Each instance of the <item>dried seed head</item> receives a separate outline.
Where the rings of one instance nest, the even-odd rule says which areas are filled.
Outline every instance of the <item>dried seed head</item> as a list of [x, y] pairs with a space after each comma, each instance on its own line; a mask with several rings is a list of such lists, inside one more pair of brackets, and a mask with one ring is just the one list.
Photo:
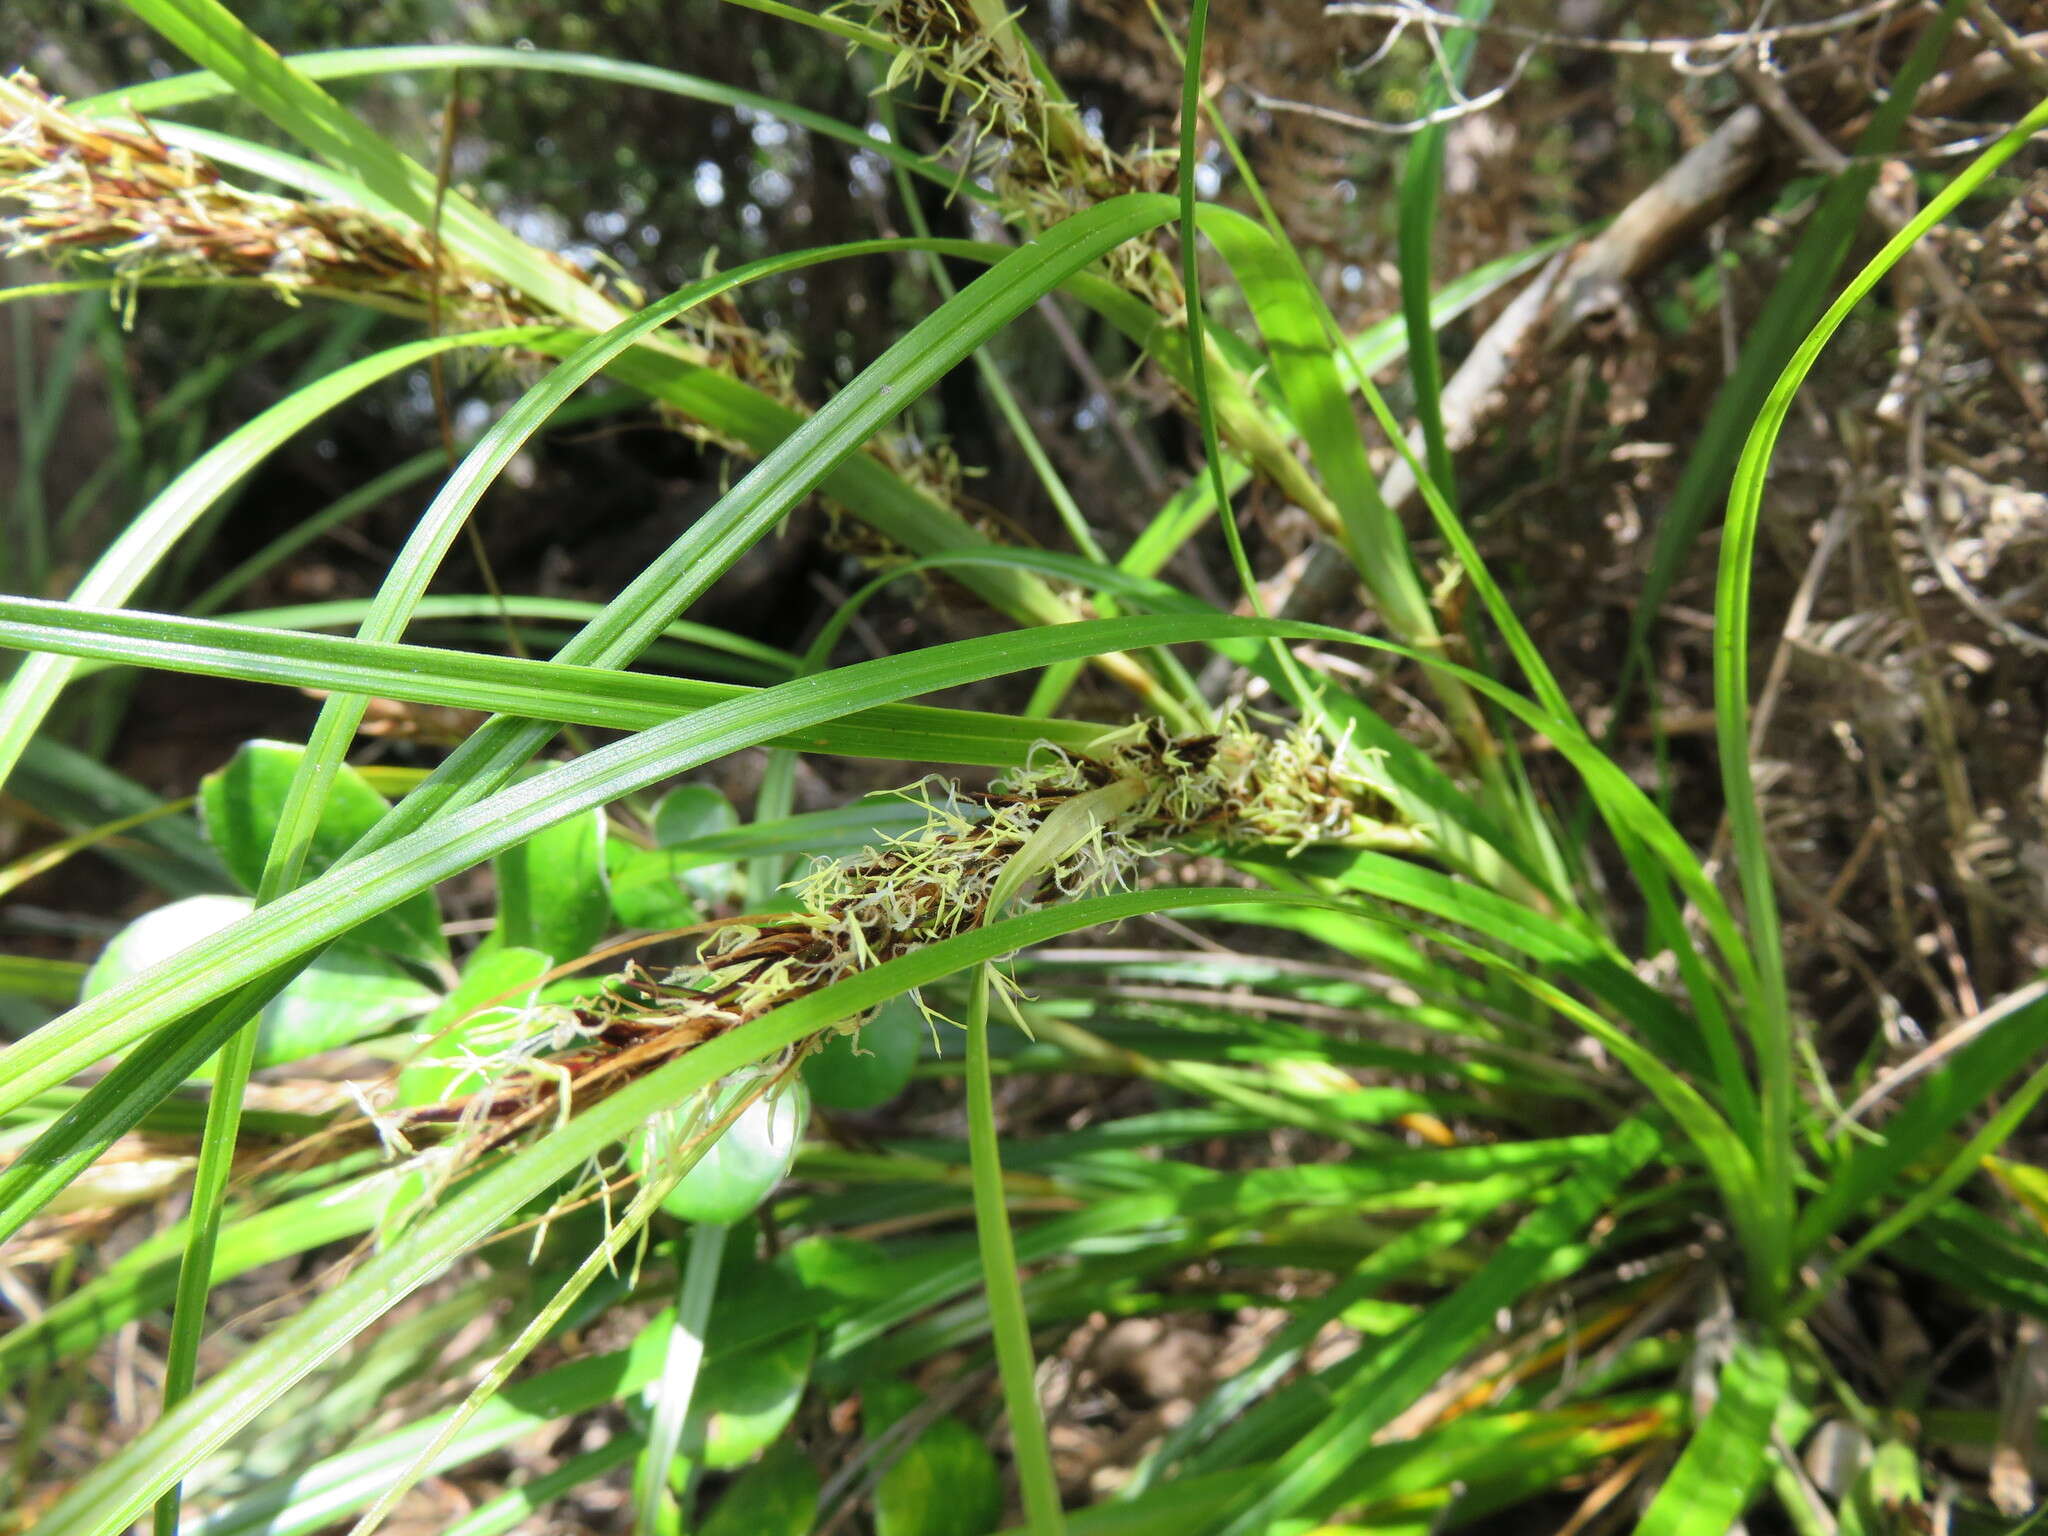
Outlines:
[[[1235, 716], [1211, 734], [1175, 739], [1148, 720], [1116, 732], [1085, 757], [1045, 743], [984, 794], [968, 793], [946, 778], [930, 777], [900, 792], [925, 810], [924, 825], [851, 858], [820, 862], [794, 883], [804, 910], [765, 928], [740, 924], [721, 929], [702, 946], [696, 963], [669, 974], [668, 985], [687, 994], [684, 1009], [739, 1023], [797, 996], [984, 923], [1004, 872], [1028, 845], [1047, 861], [1016, 897], [1015, 910], [1127, 887], [1147, 860], [1192, 841], [1278, 842], [1296, 850], [1320, 843], [1417, 848], [1421, 838], [1393, 809], [1376, 755], [1345, 746], [1333, 752], [1306, 730], [1268, 737]], [[1059, 847], [1035, 843], [1057, 808], [1092, 795], [1111, 810], [1076, 827]]]
[[[1268, 737], [1234, 715], [1212, 733], [1175, 739], [1147, 720], [1104, 737], [1087, 756], [1045, 743], [983, 793], [934, 775], [900, 791], [925, 811], [922, 826], [848, 858], [819, 862], [794, 883], [804, 910], [766, 922], [722, 924], [701, 946], [694, 962], [657, 975], [635, 965], [611, 978], [602, 995], [564, 1013], [522, 1016], [485, 1072], [492, 1086], [456, 1105], [434, 1107], [402, 1123], [454, 1122], [478, 1149], [713, 1037], [822, 987], [979, 926], [1003, 910], [1024, 910], [1128, 886], [1148, 860], [1188, 843], [1338, 844], [1416, 850], [1427, 840], [1395, 812], [1377, 754], [1341, 745], [1333, 751], [1306, 729]], [[998, 974], [999, 994], [1015, 990]]]
[[[1178, 151], [1151, 148], [1128, 154], [1111, 149], [1088, 125], [1072, 103], [1051, 93], [1034, 69], [1011, 18], [973, 0], [868, 0], [867, 22], [900, 45], [881, 90], [906, 81], [929, 82], [941, 90], [941, 113], [959, 121], [967, 171], [988, 176], [1004, 216], [1038, 229], [1049, 226], [1092, 204], [1132, 191], [1162, 191], [1173, 184]], [[1180, 289], [1172, 266], [1150, 242], [1130, 241], [1108, 255], [1106, 264], [1119, 281], [1169, 315], [1181, 308]]]
[[167, 143], [142, 123], [131, 132], [79, 119], [43, 93], [31, 76], [18, 72], [0, 83], [0, 202], [18, 205], [0, 219], [0, 254], [93, 264], [126, 283], [179, 281], [258, 282], [290, 302], [303, 292], [333, 291], [407, 310], [424, 309], [438, 280], [442, 304], [467, 324], [494, 325], [534, 319], [534, 309], [519, 295], [443, 251], [438, 266], [424, 234], [346, 204], [301, 202], [231, 186], [204, 157]]

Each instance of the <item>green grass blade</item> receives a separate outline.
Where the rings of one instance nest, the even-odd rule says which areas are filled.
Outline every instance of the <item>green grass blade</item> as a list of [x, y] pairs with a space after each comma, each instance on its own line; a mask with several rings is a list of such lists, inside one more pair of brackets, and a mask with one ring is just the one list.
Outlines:
[[[1010, 254], [898, 341], [815, 416], [799, 424], [775, 420], [778, 406], [713, 373], [638, 351], [618, 360], [614, 373], [668, 400], [697, 389], [750, 396], [751, 428], [765, 433], [775, 445], [726, 497], [609, 604], [604, 615], [558, 653], [558, 661], [611, 667], [628, 662], [802, 496], [819, 487], [857, 508], [880, 530], [925, 553], [982, 542], [961, 519], [943, 513], [857, 449], [867, 436], [912, 403], [945, 371], [1039, 297], [1115, 245], [1154, 226], [1173, 211], [1170, 199], [1127, 196], [1089, 209]], [[399, 807], [381, 837], [397, 837], [424, 824], [443, 809], [495, 788], [545, 741], [547, 732], [512, 721], [489, 723], [447, 762], [426, 789]], [[1036, 599], [1013, 578], [1009, 592], [1037, 623], [1060, 623], [1074, 615], [1048, 591]], [[906, 520], [893, 524], [879, 513], [885, 499]]]
[[1771, 1429], [1791, 1387], [1790, 1368], [1779, 1345], [1759, 1341], [1739, 1344], [1719, 1375], [1719, 1395], [1637, 1528], [1637, 1536], [1726, 1536], [1760, 1486], [1772, 1455]]
[[1262, 612], [1257, 584], [1250, 568], [1222, 477], [1223, 459], [1217, 409], [1208, 372], [1202, 304], [1198, 203], [1195, 170], [1198, 160], [1202, 67], [1208, 0], [1193, 0], [1182, 58], [1181, 128], [1177, 173], [1181, 275], [1187, 314], [1184, 345], [1188, 386], [1195, 405], [1213, 497], [1241, 591], [1255, 612]]
[[[632, 657], [800, 498], [825, 480], [871, 433], [922, 394], [943, 372], [1032, 302], [1102, 253], [1156, 225], [1173, 210], [1169, 199], [1135, 195], [1113, 200], [1068, 219], [1000, 262], [899, 341], [827, 406], [783, 441], [718, 505], [615, 601], [604, 619], [569, 644], [562, 653], [612, 666]], [[372, 844], [384, 854], [456, 804], [470, 805], [495, 788], [546, 739], [547, 730], [499, 719], [486, 727], [372, 834]], [[118, 1121], [110, 1117], [88, 1133], [76, 1117], [69, 1120], [61, 1156], [53, 1144], [1, 1177], [0, 1224], [27, 1216], [83, 1151]], [[183, 1060], [194, 1037], [189, 1032], [176, 1047], [163, 1046], [165, 1058]], [[140, 1089], [124, 1081], [126, 1113], [135, 1113]], [[304, 956], [326, 940], [317, 939], [291, 951]], [[640, 785], [629, 785], [591, 802], [601, 803]], [[250, 980], [274, 967], [258, 964], [243, 979]], [[283, 910], [283, 901], [262, 912]]]
[[[988, 1034], [990, 978], [986, 964], [971, 971], [966, 1048], [969, 1140], [976, 1232], [1018, 1479], [1031, 1536], [1060, 1536], [1064, 1529], [1060, 1496], [1036, 1385], [1036, 1369], [1002, 1177]], [[990, 910], [1001, 911], [1008, 903], [991, 892]]]
[[[539, 338], [541, 329], [521, 328], [436, 338], [395, 347], [366, 358], [292, 394], [229, 435], [194, 462], [146, 507], [94, 564], [72, 593], [71, 602], [86, 606], [122, 603], [132, 594], [181, 535], [286, 439], [366, 387], [436, 355], [462, 347], [510, 345]], [[15, 673], [0, 696], [0, 783], [4, 783], [71, 672], [71, 663], [51, 657], [30, 659]]]
[[[174, 1292], [184, 1228], [182, 1223], [152, 1237], [36, 1316], [0, 1338], [0, 1383], [16, 1382], [35, 1370], [53, 1368], [87, 1352], [127, 1324], [150, 1316], [168, 1304]], [[213, 1277], [222, 1280], [372, 1230], [389, 1202], [396, 1172], [380, 1171], [341, 1186], [289, 1200], [226, 1224], [216, 1254]]]
[[1795, 1309], [1795, 1316], [1806, 1316], [1826, 1299], [1847, 1275], [1872, 1254], [1888, 1246], [1947, 1201], [2000, 1150], [2048, 1090], [2048, 1067], [2034, 1073], [1950, 1159], [1942, 1170], [1894, 1212], [1875, 1225], [1829, 1265]]
[[[602, 605], [587, 600], [510, 594], [503, 595], [425, 595], [412, 608], [416, 626], [452, 620], [496, 618], [502, 610], [518, 620], [582, 626], [602, 613]], [[678, 619], [665, 628], [662, 637], [705, 650], [720, 652], [751, 662], [778, 680], [796, 671], [797, 657], [786, 651], [725, 629]], [[349, 629], [360, 624], [368, 608], [366, 599], [341, 599], [269, 609], [242, 610], [228, 620], [245, 627], [291, 630]]]
[[[1262, 1349], [1257, 1360], [1214, 1388], [1185, 1421], [1171, 1430], [1155, 1453], [1149, 1454], [1125, 1489], [1128, 1496], [1136, 1496], [1157, 1485], [1157, 1472], [1183, 1460], [1280, 1382], [1314, 1343], [1318, 1334], [1357, 1302], [1375, 1298], [1391, 1282], [1433, 1256], [1452, 1249], [1490, 1213], [1530, 1193], [1532, 1179], [1514, 1173], [1480, 1181], [1481, 1199], [1472, 1205], [1457, 1205], [1427, 1218], [1372, 1253], [1327, 1294], [1300, 1308]], [[1173, 1486], [1189, 1481], [1186, 1477], [1175, 1479]]]
[[1147, 912], [1275, 897], [1233, 890], [1180, 889], [1091, 898], [1012, 918], [938, 943], [810, 995], [705, 1044], [619, 1092], [452, 1194], [409, 1232], [212, 1378], [173, 1412], [81, 1478], [39, 1524], [39, 1536], [115, 1536], [196, 1463], [226, 1443], [247, 1421], [339, 1350], [401, 1298], [436, 1276], [513, 1212], [652, 1116], [729, 1073], [901, 992], [1033, 943]]
[[[1410, 372], [1430, 476], [1449, 501], [1456, 502], [1455, 481], [1442, 418], [1442, 362], [1430, 316], [1430, 283], [1438, 194], [1449, 124], [1441, 121], [1423, 128], [1411, 142], [1404, 158], [1397, 198], [1397, 256], [1403, 319], [1409, 342]], [[1457, 28], [1444, 39], [1439, 72], [1433, 72], [1421, 103], [1425, 115], [1449, 104], [1452, 90], [1464, 84], [1477, 35], [1473, 28]], [[1492, 0], [1465, 0], [1458, 12], [1469, 21], [1484, 21], [1492, 10]]]
[[[648, 730], [690, 712], [759, 693], [741, 686], [590, 667], [268, 629], [125, 610], [96, 610], [26, 599], [0, 598], [0, 646], [45, 651], [122, 664], [301, 688], [315, 688], [624, 731]], [[841, 755], [1005, 766], [1021, 762], [1035, 740], [1078, 746], [1097, 738], [1101, 728], [1069, 721], [1020, 721], [1008, 716], [893, 704], [775, 737], [774, 745]]]
[[1762, 1144], [1759, 1149], [1765, 1187], [1783, 1201], [1781, 1246], [1771, 1257], [1776, 1295], [1762, 1300], [1767, 1307], [1781, 1300], [1792, 1274], [1793, 1026], [1769, 849], [1750, 759], [1749, 661], [1750, 581], [1771, 453], [1796, 395], [1821, 351], [1851, 311], [1925, 233], [1939, 223], [2048, 122], [2048, 102], [2042, 102], [1960, 172], [1858, 272], [1805, 338], [1781, 372], [1752, 428], [1731, 486], [1716, 596], [1714, 643], [1717, 742], [1735, 859], [1755, 954], [1757, 986], [1748, 990], [1750, 1034], [1757, 1054], [1762, 1104]]
[[1881, 1139], [1857, 1138], [1828, 1178], [1822, 1193], [1801, 1212], [1794, 1245], [1802, 1258], [1809, 1258], [1845, 1223], [1873, 1200], [1888, 1192], [1909, 1167], [1935, 1154], [1942, 1141], [1968, 1116], [1983, 1106], [2005, 1081], [2048, 1044], [2048, 999], [2039, 998], [2011, 1012], [1936, 1068], [1885, 1125]]
[[1372, 1442], [1373, 1436], [1441, 1376], [1492, 1327], [1497, 1314], [1536, 1287], [1571, 1275], [1586, 1261], [1592, 1247], [1582, 1235], [1626, 1179], [1658, 1151], [1660, 1139], [1646, 1124], [1630, 1121], [1617, 1128], [1607, 1147], [1525, 1219], [1474, 1275], [1394, 1338], [1376, 1361], [1335, 1397], [1323, 1422], [1249, 1482], [1214, 1528], [1220, 1536], [1263, 1536], [1275, 1521], [1304, 1512], [1321, 1512], [1316, 1500]]
[[1342, 518], [1352, 559], [1380, 611], [1402, 639], [1421, 645], [1438, 632], [1401, 524], [1379, 495], [1362, 436], [1317, 307], [1278, 241], [1254, 220], [1223, 207], [1205, 209], [1200, 226], [1230, 266], [1267, 341], [1273, 373], [1285, 393], [1293, 419]]

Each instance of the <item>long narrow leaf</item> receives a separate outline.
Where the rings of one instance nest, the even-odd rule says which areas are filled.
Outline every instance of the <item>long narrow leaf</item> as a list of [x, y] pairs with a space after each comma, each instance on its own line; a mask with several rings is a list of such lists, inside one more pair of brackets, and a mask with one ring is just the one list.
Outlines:
[[[743, 1065], [779, 1051], [838, 1020], [918, 986], [1013, 950], [1085, 928], [1146, 913], [1251, 900], [1271, 903], [1273, 894], [1227, 890], [1181, 889], [1092, 898], [1037, 911], [948, 939], [826, 988], [715, 1039], [626, 1088], [453, 1194], [402, 1238], [200, 1387], [182, 1406], [84, 1476], [38, 1525], [39, 1536], [116, 1536], [164, 1490], [403, 1297], [438, 1274], [509, 1215], [657, 1113]], [[1292, 898], [1310, 905], [1329, 905], [1314, 898]]]
[[[295, 433], [372, 384], [434, 356], [462, 347], [499, 347], [532, 342], [546, 333], [542, 328], [520, 328], [455, 335], [400, 345], [354, 363], [287, 397], [235, 431], [185, 469], [117, 538], [74, 589], [70, 600], [84, 606], [118, 604], [128, 599], [173, 543], [224, 494]], [[17, 671], [0, 697], [0, 784], [4, 782], [72, 670], [70, 662], [53, 658], [32, 658]]]
[[[874, 155], [939, 184], [952, 193], [980, 200], [990, 195], [974, 183], [891, 140], [883, 139], [828, 115], [713, 80], [642, 63], [562, 51], [461, 44], [443, 44], [333, 50], [286, 55], [285, 62], [308, 80], [319, 81], [424, 71], [502, 69], [588, 78], [606, 85], [645, 89], [779, 119]], [[72, 102], [69, 109], [81, 115], [148, 113], [232, 95], [230, 84], [212, 71], [197, 71], [110, 90]]]

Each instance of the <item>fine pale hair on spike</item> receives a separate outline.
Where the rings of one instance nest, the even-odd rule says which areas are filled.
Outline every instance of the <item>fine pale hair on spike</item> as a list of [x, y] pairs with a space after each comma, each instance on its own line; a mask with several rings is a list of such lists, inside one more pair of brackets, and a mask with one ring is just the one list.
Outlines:
[[[1333, 750], [1308, 727], [1282, 725], [1269, 735], [1236, 710], [1208, 734], [1174, 738], [1148, 719], [1104, 735], [1086, 756], [1042, 740], [983, 793], [932, 774], [896, 792], [925, 811], [924, 823], [847, 858], [818, 861], [787, 885], [802, 903], [799, 911], [721, 925], [702, 941], [694, 960], [659, 975], [630, 964], [599, 995], [537, 1033], [530, 1028], [497, 1054], [463, 1054], [486, 1084], [463, 1101], [456, 1134], [490, 1146], [548, 1113], [566, 1115], [576, 1099], [822, 987], [982, 925], [999, 898], [1011, 913], [1132, 886], [1148, 861], [1190, 845], [1269, 843], [1297, 852], [1318, 843], [1416, 852], [1428, 838], [1397, 813], [1381, 752], [1358, 750], [1344, 737]], [[997, 969], [995, 1001], [1021, 1023], [1016, 985]], [[909, 996], [935, 1028], [941, 1016], [914, 990]], [[837, 1026], [857, 1038], [865, 1013]], [[546, 1059], [548, 1046], [569, 1048], [559, 1062]], [[1020, 853], [1029, 861], [1004, 878]]]

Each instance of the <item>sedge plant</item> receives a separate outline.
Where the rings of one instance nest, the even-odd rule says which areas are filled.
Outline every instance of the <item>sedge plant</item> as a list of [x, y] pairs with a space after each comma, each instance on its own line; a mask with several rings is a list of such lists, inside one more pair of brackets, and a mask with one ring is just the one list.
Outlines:
[[[51, 1536], [177, 1527], [189, 1507], [209, 1532], [374, 1528], [418, 1481], [616, 1404], [607, 1439], [507, 1487], [456, 1527], [500, 1531], [587, 1484], [626, 1479], [638, 1530], [808, 1532], [867, 1507], [879, 1531], [1132, 1530], [1449, 1529], [1596, 1477], [1661, 1534], [1724, 1531], [1761, 1498], [1813, 1518], [1799, 1444], [1825, 1418], [1856, 1425], [1868, 1452], [1828, 1517], [1841, 1530], [1983, 1427], [1900, 1423], [1866, 1403], [1812, 1319], [1922, 1232], [2009, 1275], [2048, 1255], [2038, 1228], [1997, 1223], [1967, 1197], [1982, 1171], [2038, 1198], [2045, 1176], [2001, 1150], [2043, 1087], [2020, 1071], [2048, 1035], [2048, 1004], [2024, 994], [1904, 1095], [1878, 1138], [1835, 1123], [1809, 1087], [1748, 746], [1750, 564], [1774, 439], [1826, 341], [1900, 257], [2048, 123], [2040, 107], [1956, 172], [1794, 349], [1734, 471], [1717, 598], [1716, 713], [1739, 900], [1576, 715], [1453, 499], [1427, 293], [1428, 141], [1404, 181], [1403, 345], [1417, 360], [1423, 498], [1491, 631], [1465, 652], [1375, 484], [1358, 399], [1398, 452], [1407, 438], [1373, 377], [1400, 349], [1343, 333], [1263, 196], [1259, 220], [1200, 199], [1206, 5], [1184, 19], [1179, 149], [1105, 144], [1006, 9], [965, 0], [758, 9], [831, 37], [878, 91], [921, 94], [949, 139], [931, 151], [648, 65], [465, 47], [280, 56], [214, 0], [130, 0], [131, 11], [201, 72], [67, 105], [19, 75], [0, 90], [0, 232], [73, 272], [15, 292], [144, 307], [179, 286], [365, 309], [430, 331], [337, 365], [189, 459], [67, 592], [39, 536], [31, 591], [0, 600], [0, 642], [27, 655], [0, 696], [0, 768], [26, 799], [50, 795], [58, 704], [91, 673], [188, 674], [326, 691], [307, 742], [245, 745], [180, 807], [98, 768], [36, 871], [150, 832], [135, 870], [167, 899], [92, 969], [10, 962], [0, 987], [50, 1015], [0, 1053], [0, 1228], [49, 1301], [0, 1341], [0, 1378], [27, 1406], [9, 1494]], [[655, 298], [537, 251], [351, 111], [322, 80], [451, 67], [552, 70], [780, 115], [986, 208], [1015, 241], [880, 239], [764, 257]], [[1202, 442], [1201, 477], [1115, 562], [1073, 516], [1073, 552], [1014, 548], [963, 512], [958, 465], [889, 427], [936, 384], [1052, 294], [1097, 316], [1168, 382]], [[515, 362], [527, 383], [447, 473], [431, 453], [384, 486], [441, 481], [371, 599], [345, 611], [216, 615], [247, 586], [239, 573], [171, 613], [127, 606], [267, 454], [384, 378], [460, 350]], [[609, 603], [426, 595], [489, 485], [551, 421], [620, 409], [632, 397], [753, 466]], [[1283, 1317], [1237, 1374], [1209, 1384], [1086, 1511], [1061, 1468], [1041, 1360], [1103, 1321], [1249, 1309]], [[815, 407], [747, 311], [756, 285], [823, 262], [940, 258], [984, 268]], [[683, 616], [813, 491], [883, 540], [882, 569], [799, 658]], [[1233, 498], [1253, 478], [1290, 499], [1350, 561], [1386, 638], [1265, 616]], [[118, 1329], [169, 1316], [161, 1415], [84, 1466], [62, 1461], [48, 1408]], [[836, 642], [877, 592], [939, 572], [1011, 628], [834, 666]], [[347, 760], [371, 697], [482, 711], [488, 718], [432, 769], [365, 771]], [[342, 1244], [346, 1272], [224, 1352], [207, 1305], [244, 1274]], [[797, 753], [939, 767], [895, 794], [795, 813]], [[1570, 769], [1622, 889], [1595, 883], [1517, 755], [1540, 737]], [[573, 629], [546, 660], [422, 644], [415, 619], [505, 614]], [[248, 1097], [253, 1075], [345, 1049], [382, 1066], [307, 1114]], [[112, 1213], [184, 1187], [190, 1213], [111, 1262], [63, 1212]], [[1160, 577], [1211, 516], [1249, 613], [1225, 613]], [[749, 818], [692, 775], [759, 746], [782, 765]], [[491, 909], [480, 943], [451, 944], [436, 886], [488, 865]], [[169, 120], [231, 96], [312, 157]], [[1422, 746], [1362, 676], [1422, 678], [1445, 729]], [[1036, 672], [1038, 709], [1022, 715], [912, 701]], [[900, 1135], [885, 1110], [958, 1100], [965, 1136]], [[1119, 693], [1111, 720], [1061, 712], [1081, 665]], [[1258, 702], [1206, 698], [1187, 654], [1224, 661]], [[1027, 1140], [1001, 1134], [1018, 1083], [1051, 1105]], [[1257, 334], [1219, 325], [1206, 301], [1227, 271]], [[399, 1391], [429, 1364], [467, 1383], [459, 1403]], [[610, 738], [544, 766], [535, 760], [570, 725]], [[668, 641], [677, 672], [628, 670]]]

